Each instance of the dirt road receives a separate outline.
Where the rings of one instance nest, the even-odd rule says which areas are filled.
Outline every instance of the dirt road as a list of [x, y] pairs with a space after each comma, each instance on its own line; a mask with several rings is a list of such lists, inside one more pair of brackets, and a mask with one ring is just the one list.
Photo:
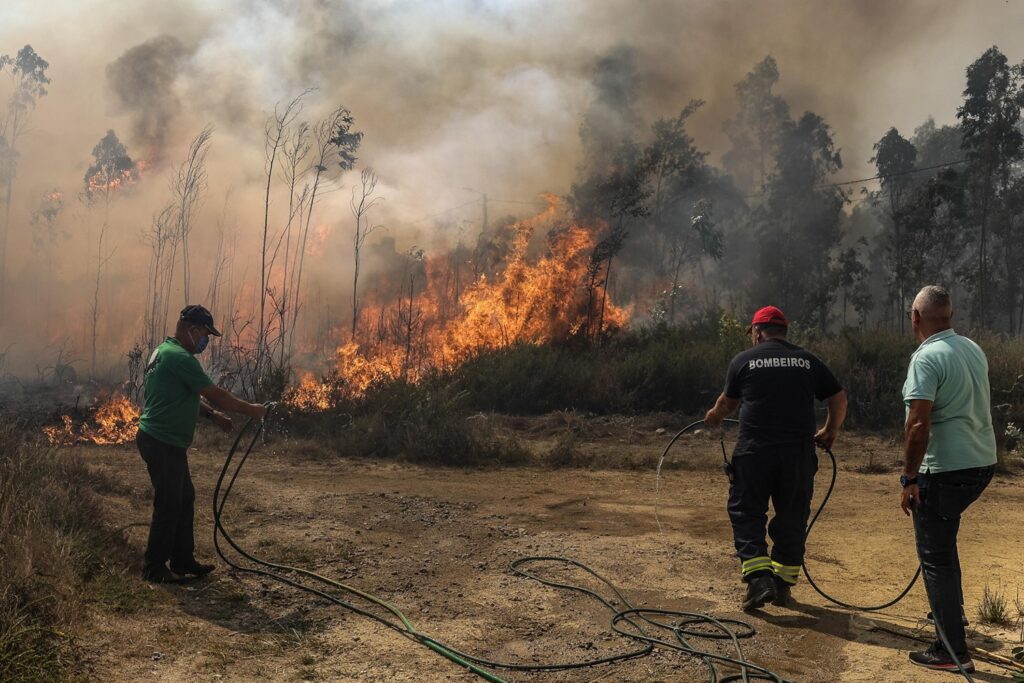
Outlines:
[[[496, 659], [531, 662], [584, 660], [632, 646], [611, 633], [607, 611], [584, 597], [547, 588], [509, 574], [508, 562], [525, 555], [563, 555], [582, 561], [613, 580], [636, 606], [704, 612], [750, 621], [759, 634], [743, 644], [749, 659], [798, 682], [933, 681], [953, 678], [912, 668], [905, 660], [911, 641], [867, 629], [862, 617], [830, 606], [801, 581], [793, 608], [770, 607], [750, 616], [737, 610], [742, 594], [724, 504], [727, 486], [708, 440], [689, 440], [671, 457], [689, 467], [663, 473], [659, 531], [654, 509], [655, 471], [516, 469], [463, 471], [343, 459], [302, 444], [280, 444], [257, 451], [239, 482], [224, 519], [243, 545], [272, 560], [302, 566], [363, 588], [399, 605], [418, 627], [466, 651]], [[185, 586], [153, 587], [138, 582], [143, 606], [119, 615], [97, 609], [90, 634], [82, 640], [92, 677], [107, 681], [436, 681], [477, 679], [421, 646], [373, 622], [269, 581], [230, 572], [220, 562], [212, 578]], [[878, 440], [848, 438], [837, 450], [847, 453], [835, 496], [811, 543], [808, 559], [817, 578], [839, 597], [861, 602], [884, 602], [912, 575], [915, 565], [911, 522], [898, 511], [895, 475], [852, 472], [872, 450], [890, 461], [896, 452]], [[984, 585], [1004, 591], [1011, 601], [1024, 584], [1024, 489], [1019, 478], [999, 478], [968, 516], [960, 534], [968, 615], [973, 619]], [[704, 665], [670, 651], [646, 658], [574, 672], [531, 674], [505, 672], [510, 681], [706, 681]], [[126, 485], [104, 495], [112, 515], [128, 524], [147, 520], [149, 485], [142, 463], [132, 449], [88, 449], [87, 458]], [[197, 526], [201, 556], [211, 558], [209, 499], [224, 455], [219, 449], [201, 448], [190, 456], [199, 499]], [[903, 602], [875, 619], [916, 629], [928, 607], [920, 586]], [[1012, 629], [972, 628], [972, 644], [1006, 653], [1020, 635]], [[600, 448], [655, 456], [666, 437], [651, 435], [625, 445], [616, 440]], [[978, 681], [1006, 680], [996, 669], [979, 664]], [[128, 533], [141, 552], [147, 529], [139, 526]], [[549, 575], [576, 581], [579, 575], [548, 569]], [[819, 492], [827, 481], [825, 468], [818, 476]]]

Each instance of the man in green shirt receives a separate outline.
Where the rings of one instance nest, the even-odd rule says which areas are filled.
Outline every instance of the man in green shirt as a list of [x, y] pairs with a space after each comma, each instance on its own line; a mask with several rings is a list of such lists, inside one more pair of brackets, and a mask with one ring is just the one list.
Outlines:
[[967, 673], [975, 670], [965, 640], [961, 573], [956, 541], [962, 513], [979, 497], [992, 479], [996, 458], [996, 442], [991, 418], [988, 364], [984, 353], [976, 343], [955, 333], [951, 326], [952, 306], [948, 292], [940, 286], [926, 286], [918, 294], [909, 313], [920, 345], [911, 358], [903, 393], [907, 413], [904, 444], [905, 466], [902, 479], [901, 509], [913, 517], [918, 553], [936, 628], [944, 634], [953, 653], [948, 652], [940, 637], [928, 650], [910, 653], [910, 662], [933, 670], [958, 671], [952, 653]]
[[232, 428], [231, 418], [216, 409], [262, 418], [266, 415], [266, 406], [244, 401], [214, 384], [195, 357], [207, 347], [210, 335], [220, 336], [207, 309], [198, 305], [191, 305], [182, 310], [173, 337], [168, 337], [152, 354], [147, 364], [144, 381], [144, 409], [140, 419], [137, 441], [139, 452], [145, 462], [154, 490], [153, 512], [143, 565], [143, 577], [151, 582], [162, 583], [177, 581], [176, 575], [204, 576], [214, 569], [213, 565], [199, 563], [195, 558], [193, 525], [195, 493], [188, 468], [187, 451], [192, 442], [197, 418], [201, 413], [227, 432]]

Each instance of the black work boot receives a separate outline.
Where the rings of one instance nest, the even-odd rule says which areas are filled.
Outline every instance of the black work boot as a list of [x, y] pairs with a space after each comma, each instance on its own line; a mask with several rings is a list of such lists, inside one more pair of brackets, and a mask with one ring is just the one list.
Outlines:
[[177, 566], [172, 563], [170, 570], [176, 574], [183, 575], [189, 575], [199, 577], [205, 576], [215, 569], [214, 564], [202, 564], [193, 559], [191, 562], [181, 566]]
[[770, 571], [760, 571], [750, 575], [747, 579], [748, 586], [746, 596], [742, 604], [743, 610], [751, 610], [760, 608], [776, 599], [776, 592], [774, 576]]
[[776, 575], [773, 577], [776, 596], [771, 602], [772, 605], [782, 607], [788, 606], [791, 596], [791, 591], [792, 585]]
[[143, 579], [151, 583], [176, 583], [180, 580], [170, 572], [164, 564], [160, 564], [152, 567], [144, 567], [142, 574]]

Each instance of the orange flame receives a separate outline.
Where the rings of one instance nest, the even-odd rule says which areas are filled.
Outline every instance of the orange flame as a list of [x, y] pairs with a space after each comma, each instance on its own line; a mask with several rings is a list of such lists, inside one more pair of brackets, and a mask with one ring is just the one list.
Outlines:
[[60, 426], [43, 427], [43, 431], [51, 445], [70, 445], [82, 443], [90, 443], [98, 445], [110, 445], [127, 443], [135, 439], [140, 411], [134, 403], [122, 394], [110, 393], [95, 410], [90, 419], [77, 426], [69, 415], [64, 415]]
[[122, 188], [136, 184], [150, 164], [147, 160], [137, 160], [132, 168], [124, 170], [118, 175], [108, 180], [102, 172], [98, 172], [88, 179], [88, 194], [115, 192]]
[[327, 382], [317, 380], [311, 373], [306, 373], [297, 385], [289, 389], [285, 396], [285, 403], [302, 411], [313, 412], [328, 410], [334, 405], [331, 389]]
[[[415, 274], [407, 277], [398, 300], [389, 305], [364, 306], [360, 318], [360, 337], [337, 349], [333, 371], [321, 381], [307, 375], [285, 400], [298, 409], [326, 410], [333, 406], [338, 396], [359, 396], [378, 381], [401, 378], [416, 382], [432, 370], [451, 368], [481, 352], [519, 344], [539, 344], [583, 333], [592, 334], [626, 325], [630, 313], [612, 303], [600, 278], [588, 278], [594, 235], [577, 224], [558, 225], [558, 198], [548, 196], [549, 206], [541, 214], [512, 225], [514, 238], [503, 268], [489, 278], [483, 274], [461, 286], [453, 284], [452, 269], [444, 258], [430, 258], [423, 263], [426, 280], [409, 292], [411, 282], [415, 285]], [[551, 226], [545, 254], [531, 258], [530, 245], [539, 228]]]

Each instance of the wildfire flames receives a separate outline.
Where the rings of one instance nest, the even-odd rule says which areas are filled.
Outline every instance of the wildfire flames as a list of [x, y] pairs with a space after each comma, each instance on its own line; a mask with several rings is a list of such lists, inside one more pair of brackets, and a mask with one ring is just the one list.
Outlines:
[[104, 398], [89, 420], [77, 426], [69, 415], [62, 416], [62, 425], [45, 427], [42, 430], [52, 445], [69, 445], [85, 443], [104, 445], [123, 444], [135, 439], [140, 412], [137, 406], [128, 398], [118, 393], [112, 393]]
[[[365, 307], [360, 315], [359, 336], [336, 350], [333, 370], [321, 381], [308, 374], [286, 397], [286, 402], [302, 410], [324, 410], [330, 408], [338, 395], [360, 395], [374, 383], [384, 379], [404, 378], [416, 382], [431, 370], [451, 368], [482, 351], [498, 349], [517, 344], [539, 344], [583, 333], [591, 334], [625, 325], [630, 314], [612, 303], [601, 280], [593, 275], [590, 258], [595, 243], [592, 232], [576, 224], [558, 225], [558, 199], [549, 196], [549, 207], [539, 215], [511, 226], [514, 237], [502, 268], [489, 276], [483, 273], [462, 287], [454, 286], [451, 266], [444, 257], [425, 260], [423, 267], [425, 281], [416, 286], [415, 275], [408, 277], [396, 302]], [[531, 258], [529, 251], [534, 237], [541, 227], [550, 227], [545, 253]]]
[[109, 179], [102, 171], [96, 173], [89, 177], [87, 185], [89, 194], [102, 194], [113, 193], [121, 189], [136, 184], [149, 164], [146, 160], [138, 160], [132, 168], [126, 169]]
[[299, 384], [289, 390], [285, 402], [289, 405], [303, 411], [320, 411], [329, 409], [333, 405], [332, 392], [327, 383], [317, 380], [313, 374], [307, 373], [302, 378]]

